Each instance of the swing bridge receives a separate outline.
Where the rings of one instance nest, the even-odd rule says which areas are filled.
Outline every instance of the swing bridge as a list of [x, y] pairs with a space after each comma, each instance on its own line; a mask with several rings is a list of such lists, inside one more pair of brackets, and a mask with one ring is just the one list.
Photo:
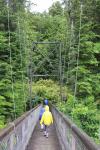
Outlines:
[[[10, 61], [11, 69], [12, 89], [13, 96], [14, 110], [14, 115], [15, 119], [13, 122], [9, 123], [7, 127], [1, 130], [0, 131], [0, 150], [100, 150], [100, 147], [96, 144], [94, 142], [87, 134], [76, 126], [69, 118], [59, 111], [58, 111], [56, 107], [51, 104], [50, 105], [50, 109], [53, 115], [54, 120], [54, 124], [49, 128], [49, 137], [47, 138], [43, 136], [43, 131], [41, 131], [39, 121], [39, 113], [42, 106], [43, 105], [39, 105], [32, 109], [31, 101], [32, 99], [31, 94], [32, 96], [32, 81], [33, 77], [50, 77], [50, 76], [58, 78], [59, 76], [60, 86], [60, 91], [61, 101], [62, 99], [62, 84], [63, 86], [62, 79], [62, 71], [63, 73], [62, 67], [61, 48], [62, 50], [61, 44], [57, 42], [34, 42], [33, 45], [33, 51], [35, 51], [36, 46], [39, 44], [54, 44], [59, 45], [59, 61], [57, 65], [58, 67], [59, 65], [59, 75], [55, 74], [45, 74], [39, 75], [41, 74], [36, 74], [37, 72], [37, 67], [34, 73], [32, 70], [32, 55], [30, 55], [30, 67], [29, 71], [30, 81], [30, 111], [26, 112], [20, 117], [16, 119], [15, 109], [16, 109], [14, 98], [14, 92], [13, 94], [14, 89], [13, 82], [13, 76], [12, 57], [12, 53], [10, 43], [10, 25], [9, 21], [10, 16], [9, 9], [9, 2], [8, 4], [8, 23], [9, 43]], [[78, 68], [79, 60], [80, 40], [80, 34], [82, 14], [82, 6], [81, 4], [80, 19], [79, 40], [78, 47], [77, 60], [77, 65], [75, 83], [75, 87], [74, 98], [76, 97], [77, 83]], [[21, 46], [20, 48], [21, 67], [23, 67], [22, 64], [22, 59]], [[20, 23], [18, 20], [19, 34], [19, 42], [20, 40]], [[72, 34], [71, 34], [73, 37], [73, 23], [72, 21], [71, 30]], [[70, 66], [70, 53], [69, 51], [69, 55], [68, 70]], [[23, 71], [22, 73], [22, 82], [23, 80]], [[71, 47], [71, 40], [70, 42], [70, 49]], [[23, 85], [23, 92], [24, 90], [24, 83]], [[41, 68], [41, 64], [39, 64], [40, 66]], [[24, 97], [25, 99], [25, 94]]]
[[49, 137], [47, 138], [43, 136], [43, 132], [41, 131], [40, 126], [38, 122], [39, 118], [39, 113], [42, 106], [43, 105], [39, 105], [28, 112], [27, 112], [19, 118], [13, 122], [8, 125], [8, 127], [7, 127], [1, 131], [0, 132], [0, 150], [41, 150], [39, 149], [44, 150], [98, 150], [100, 149], [92, 140], [89, 136], [80, 129], [66, 116], [60, 112], [52, 105], [50, 105], [50, 108], [54, 118], [54, 123], [49, 129]]

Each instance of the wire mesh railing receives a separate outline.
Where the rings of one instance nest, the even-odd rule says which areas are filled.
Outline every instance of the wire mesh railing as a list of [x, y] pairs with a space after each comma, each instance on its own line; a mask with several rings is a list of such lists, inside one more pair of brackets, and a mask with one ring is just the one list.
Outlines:
[[51, 106], [51, 108], [54, 118], [56, 129], [58, 136], [59, 140], [62, 150], [100, 150], [100, 149], [88, 135], [80, 129], [73, 123], [72, 122], [72, 121], [63, 114], [57, 110], [54, 106]]
[[41, 107], [41, 105], [37, 107], [26, 113], [21, 117], [16, 120], [12, 123], [10, 123], [8, 127], [4, 129], [0, 132], [0, 150], [25, 150], [25, 149], [28, 144], [30, 138], [39, 118], [39, 114]]

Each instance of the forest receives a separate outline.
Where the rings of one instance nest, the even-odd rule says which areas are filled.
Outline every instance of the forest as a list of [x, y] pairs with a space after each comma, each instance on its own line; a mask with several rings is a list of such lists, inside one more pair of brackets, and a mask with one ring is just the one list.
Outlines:
[[[0, 128], [4, 128], [10, 122], [20, 116], [46, 98], [52, 103], [61, 111], [68, 116], [82, 129], [98, 143], [100, 139], [100, 72], [100, 16], [100, 0], [62, 0], [62, 2], [57, 1], [49, 8], [48, 12], [38, 13], [30, 11], [31, 1], [26, 2], [26, 0], [0, 0]], [[48, 43], [50, 42], [55, 42], [52, 44]], [[41, 44], [46, 43], [48, 44]]]

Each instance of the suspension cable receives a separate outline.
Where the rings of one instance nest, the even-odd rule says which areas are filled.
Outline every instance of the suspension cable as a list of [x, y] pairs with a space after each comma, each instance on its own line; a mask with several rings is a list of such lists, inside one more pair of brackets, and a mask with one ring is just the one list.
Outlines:
[[60, 46], [59, 51], [59, 74], [60, 86], [60, 97], [62, 101], [62, 86], [63, 88], [62, 81], [62, 43], [60, 43], [59, 48]]
[[68, 57], [68, 63], [67, 76], [67, 82], [68, 84], [69, 75], [70, 63], [71, 57], [70, 53], [72, 44], [73, 30], [74, 26], [73, 25], [73, 19], [71, 23], [70, 38], [69, 50]]
[[65, 76], [65, 66], [66, 60], [65, 62], [66, 56], [66, 49], [63, 43], [63, 48], [61, 48], [65, 51], [64, 52], [63, 64], [62, 71], [62, 82], [64, 82]]
[[[25, 50], [24, 53], [26, 57], [27, 57], [27, 54], [26, 54], [26, 34], [25, 34], [25, 30], [23, 30], [23, 37], [24, 37], [24, 49]], [[26, 102], [28, 101], [26, 99], [27, 98], [27, 94], [25, 94], [26, 92], [24, 92], [25, 110], [26, 111]], [[27, 65], [27, 58], [26, 58], [26, 63], [25, 63], [25, 66]], [[27, 66], [26, 69], [27, 69]], [[25, 81], [27, 81], [25, 80]], [[27, 71], [26, 71], [27, 72]], [[25, 82], [26, 83], [26, 82]]]
[[79, 37], [78, 35], [79, 39], [78, 44], [77, 59], [77, 63], [76, 70], [75, 81], [75, 85], [74, 96], [74, 100], [76, 100], [77, 87], [78, 73], [79, 60], [80, 46], [80, 38], [81, 34], [82, 20], [82, 16], [83, 8], [82, 10], [83, 6], [81, 2], [80, 9], [80, 18], [79, 31]]
[[[29, 64], [31, 64], [30, 57], [31, 57], [31, 55], [30, 52], [28, 52], [28, 55], [26, 49], [25, 49], [25, 56], [27, 56], [27, 58], [26, 58], [26, 69], [27, 69], [26, 73], [28, 78], [27, 78], [27, 84], [29, 85], [27, 86], [27, 92], [28, 92], [27, 98], [29, 98], [30, 97], [30, 99], [29, 99], [29, 107], [30, 107], [30, 109], [32, 109], [31, 97], [32, 97], [31, 94], [33, 93], [31, 91], [32, 86], [30, 85], [30, 81], [32, 81], [32, 77], [31, 80], [30, 80], [30, 68], [29, 68]], [[26, 44], [26, 40], [30, 39], [28, 38], [28, 35], [27, 36], [25, 36], [25, 32], [24, 32], [24, 46]], [[27, 46], [30, 47], [30, 45], [28, 41], [28, 45]], [[26, 102], [27, 102], [27, 99]], [[25, 47], [24, 47], [25, 48]]]
[[21, 71], [22, 85], [23, 89], [22, 87], [23, 92], [23, 96], [24, 104], [25, 105], [24, 109], [26, 112], [26, 106], [25, 93], [24, 82], [24, 78], [23, 65], [23, 58], [22, 53], [21, 40], [21, 33], [20, 28], [19, 15], [18, 18], [18, 32], [19, 38], [20, 52], [20, 57], [21, 63], [20, 61], [22, 71], [21, 69]]
[[13, 73], [12, 60], [12, 56], [11, 43], [11, 38], [10, 25], [10, 11], [9, 0], [7, 2], [7, 6], [8, 20], [8, 35], [9, 33], [8, 38], [8, 46], [10, 54], [10, 65], [11, 79], [11, 83], [12, 95], [13, 99], [12, 97], [13, 101], [13, 103], [14, 115], [14, 119], [16, 119], [16, 105], [15, 101], [14, 88], [13, 77]]
[[[30, 60], [31, 54], [32, 54], [30, 49], [30, 51], [28, 51], [28, 54], [26, 50], [26, 47], [32, 47], [30, 46], [31, 44], [30, 40], [28, 41], [28, 44], [27, 41], [29, 39], [29, 35], [26, 35], [25, 30], [23, 30], [23, 37], [24, 37], [24, 49], [25, 49], [25, 56], [26, 56], [26, 69], [27, 69], [26, 74], [27, 74], [27, 84], [29, 85], [27, 86], [27, 92], [28, 92], [28, 95], [26, 96], [27, 97], [27, 100], [25, 99], [25, 104], [27, 108], [27, 106], [26, 103], [29, 97], [30, 97], [30, 100], [29, 100], [29, 107], [30, 107], [30, 109], [32, 109], [32, 103], [31, 103], [31, 98], [32, 96], [31, 95], [32, 95], [31, 88], [33, 87], [30, 85], [30, 76], [29, 76], [29, 64], [31, 64], [31, 60]], [[26, 13], [28, 19], [29, 16], [28, 13]], [[31, 78], [31, 81], [32, 81], [32, 78]], [[30, 2], [30, 0], [29, 1]], [[25, 21], [25, 20], [24, 20]], [[27, 43], [27, 44], [26, 44]]]

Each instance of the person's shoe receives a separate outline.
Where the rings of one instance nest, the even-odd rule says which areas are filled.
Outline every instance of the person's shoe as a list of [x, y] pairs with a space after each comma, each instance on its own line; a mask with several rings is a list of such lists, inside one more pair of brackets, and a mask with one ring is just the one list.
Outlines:
[[44, 132], [44, 136], [48, 135], [47, 134], [45, 130]]
[[44, 128], [44, 125], [42, 123], [41, 125], [41, 130], [45, 129]]
[[48, 132], [46, 135], [47, 139], [48, 137]]

